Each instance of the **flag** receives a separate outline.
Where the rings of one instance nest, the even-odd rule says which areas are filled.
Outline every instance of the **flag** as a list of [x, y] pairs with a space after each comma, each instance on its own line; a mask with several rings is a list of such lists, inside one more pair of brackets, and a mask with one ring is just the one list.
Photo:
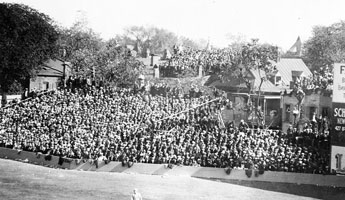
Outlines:
[[288, 51], [288, 53], [292, 54], [296, 56], [301, 56], [302, 54], [302, 50], [301, 52], [302, 47], [302, 43], [300, 38], [299, 35], [296, 41]]

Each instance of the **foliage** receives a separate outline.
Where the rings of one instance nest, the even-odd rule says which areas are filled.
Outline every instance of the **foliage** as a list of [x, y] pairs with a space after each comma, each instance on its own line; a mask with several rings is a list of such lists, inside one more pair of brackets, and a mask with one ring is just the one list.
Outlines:
[[114, 65], [110, 66], [110, 72], [106, 74], [105, 78], [114, 84], [121, 87], [129, 87], [134, 85], [139, 75], [142, 74], [143, 66], [141, 62], [137, 60], [133, 57], [123, 58], [117, 65]]
[[332, 89], [333, 81], [333, 64], [336, 62], [345, 62], [345, 21], [341, 21], [328, 26], [315, 26], [313, 29], [313, 36], [308, 40], [304, 44], [304, 53], [303, 59], [307, 65], [313, 72], [313, 76], [308, 78], [304, 82], [303, 90], [320, 89], [325, 89], [329, 91]]
[[[227, 74], [228, 79], [237, 78], [242, 79], [246, 83], [249, 93], [257, 92], [257, 102], [255, 106], [254, 103], [250, 98], [250, 95], [248, 95], [248, 104], [246, 109], [249, 115], [255, 114], [257, 120], [259, 125], [263, 125], [264, 121], [261, 117], [262, 115], [262, 109], [260, 105], [261, 87], [264, 81], [268, 81], [272, 77], [276, 71], [275, 63], [277, 62], [278, 56], [278, 48], [274, 46], [266, 44], [258, 44], [258, 39], [253, 39], [251, 43], [245, 44], [239, 47], [235, 45], [232, 45], [233, 49], [229, 52], [231, 52], [229, 65], [227, 67], [221, 74]], [[254, 70], [257, 71], [259, 75], [260, 81], [260, 85], [255, 89], [253, 80], [248, 77], [249, 73]]]
[[133, 26], [125, 29], [125, 34], [106, 41], [102, 41], [99, 36], [86, 26], [83, 20], [74, 24], [70, 29], [61, 29], [61, 36], [59, 39], [60, 48], [65, 50], [65, 59], [70, 61], [72, 63], [74, 74], [86, 76], [92, 76], [96, 79], [105, 79], [109, 84], [128, 85], [132, 84], [143, 70], [143, 64], [136, 60], [135, 52], [127, 48], [127, 45], [133, 45], [135, 51], [139, 53], [139, 56], [145, 56], [146, 49], [148, 49], [152, 52], [160, 53], [177, 43], [178, 39], [175, 34], [164, 29], [153, 27]]
[[23, 80], [36, 75], [41, 65], [50, 58], [54, 58], [56, 56], [57, 48], [56, 42], [58, 38], [58, 34], [52, 20], [46, 15], [36, 10], [24, 5], [16, 4], [0, 3], [0, 53], [1, 57], [0, 62], [0, 75], [1, 73], [0, 85], [3, 92], [8, 92], [12, 84], [17, 81], [21, 82]]
[[75, 23], [72, 27], [67, 29], [62, 27], [60, 30], [60, 36], [59, 41], [60, 49], [64, 49], [64, 56], [63, 54], [64, 59], [69, 61], [72, 65], [73, 71], [76, 75], [77, 74], [88, 76], [93, 76], [93, 69], [97, 64], [97, 55], [103, 44], [102, 39], [90, 28], [86, 27], [85, 23], [79, 21]]
[[193, 40], [189, 38], [182, 36], [181, 35], [178, 39], [179, 42], [178, 43], [184, 46], [186, 46], [190, 47], [194, 49], [203, 49], [207, 47], [208, 43], [206, 40], [201, 39], [198, 41]]
[[313, 36], [309, 40], [305, 42], [304, 47], [304, 60], [310, 68], [313, 71], [321, 73], [324, 71], [332, 70], [332, 66], [334, 62], [345, 62], [345, 21], [341, 21], [328, 26], [315, 26], [313, 29]]
[[106, 84], [110, 84], [124, 86], [132, 85], [142, 71], [142, 63], [136, 60], [132, 53], [132, 51], [124, 46], [119, 45], [118, 39], [114, 38], [104, 42], [99, 36], [82, 21], [78, 21], [70, 29], [61, 29], [61, 36], [59, 42], [61, 48], [65, 50], [65, 59], [71, 61], [73, 68], [73, 73], [76, 75], [80, 75], [86, 77], [92, 77], [97, 80], [104, 80]]
[[142, 73], [144, 66], [142, 62], [138, 61], [135, 57], [131, 55], [130, 50], [125, 47], [121, 46], [117, 46], [115, 40], [111, 40], [107, 42], [99, 52], [98, 57], [98, 64], [96, 70], [96, 74], [97, 78], [104, 78], [107, 83], [111, 84], [125, 87], [132, 86], [135, 82], [140, 74]]
[[167, 30], [155, 27], [133, 26], [126, 28], [124, 35], [120, 36], [121, 40], [125, 41], [127, 46], [129, 44], [135, 46], [135, 50], [138, 52], [139, 56], [144, 57], [148, 56], [146, 54], [147, 50], [154, 53], [162, 53], [166, 49], [168, 49], [177, 43], [177, 37], [174, 33]]
[[178, 41], [176, 34], [167, 30], [158, 28], [154, 28], [155, 32], [151, 40], [150, 47], [149, 47], [151, 52], [158, 54], [162, 53], [165, 49], [168, 49], [170, 51], [172, 46]]
[[166, 48], [168, 50], [171, 52], [173, 50], [172, 47], [177, 44], [191, 47], [197, 49], [205, 48], [207, 42], [204, 40], [195, 41], [189, 38], [181, 36], [179, 37], [174, 33], [168, 30], [152, 26], [148, 27], [140, 26], [131, 26], [126, 28], [123, 35], [117, 35], [116, 40], [122, 45], [132, 45], [136, 48], [134, 50], [138, 52], [139, 56], [146, 57], [147, 48], [151, 52], [149, 53], [162, 54]]
[[261, 87], [264, 81], [266, 81], [272, 77], [276, 71], [275, 62], [277, 62], [278, 54], [278, 48], [274, 46], [270, 45], [257, 45], [257, 40], [253, 40], [252, 44], [249, 44], [243, 47], [242, 52], [242, 64], [248, 67], [248, 70], [257, 70], [260, 77], [260, 85], [258, 86], [258, 90], [257, 103], [253, 110], [255, 113], [259, 125], [264, 125], [263, 115], [262, 113], [263, 109], [260, 105]]
[[11, 95], [12, 94], [16, 94], [16, 95], [21, 93], [23, 92], [23, 88], [21, 83], [17, 81], [14, 81], [9, 87], [7, 93], [7, 94]]
[[[277, 61], [278, 54], [276, 46], [266, 45], [258, 45], [257, 40], [253, 40], [253, 42], [246, 45], [242, 46], [241, 56], [239, 57], [241, 65], [246, 68], [243, 72], [247, 73], [251, 70], [257, 70], [259, 75], [260, 80], [260, 84], [257, 89], [260, 95], [261, 87], [263, 82], [268, 80], [273, 75], [276, 70], [275, 66], [275, 62]], [[244, 74], [240, 74], [241, 78], [242, 76], [246, 82], [250, 81], [245, 77], [248, 77]], [[251, 92], [254, 89], [252, 84], [249, 88]]]

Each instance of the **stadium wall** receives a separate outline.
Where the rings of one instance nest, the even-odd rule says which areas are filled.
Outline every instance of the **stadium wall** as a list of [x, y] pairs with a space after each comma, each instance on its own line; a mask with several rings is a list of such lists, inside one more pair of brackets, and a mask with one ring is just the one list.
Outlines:
[[5, 158], [13, 160], [21, 161], [44, 166], [48, 167], [61, 168], [69, 169], [70, 167], [70, 163], [65, 162], [61, 165], [57, 164], [59, 163], [59, 157], [55, 156], [51, 156], [51, 160], [47, 160], [45, 157], [46, 155], [38, 153], [39, 154], [33, 153], [35, 152], [20, 151], [6, 148], [0, 147], [0, 158]]
[[68, 163], [66, 160], [61, 164], [59, 164], [59, 157], [55, 156], [52, 156], [50, 161], [45, 159], [45, 155], [22, 151], [20, 153], [16, 150], [0, 147], [0, 158], [6, 158], [41, 165], [48, 167], [61, 168], [73, 170], [93, 171], [102, 172], [111, 172], [135, 174], [145, 174], [167, 176], [184, 176], [201, 178], [214, 179], [236, 180], [243, 181], [254, 181], [274, 183], [287, 183], [313, 185], [322, 186], [345, 187], [345, 177], [341, 176], [297, 173], [264, 171], [263, 175], [251, 170], [232, 169], [230, 174], [226, 174], [224, 168], [195, 167], [187, 166], [175, 166], [171, 169], [166, 166], [168, 165], [160, 164], [155, 164], [135, 163], [132, 167], [124, 166], [119, 162], [111, 162], [107, 164], [103, 162], [99, 162], [98, 167], [93, 163], [88, 161], [84, 162], [79, 160], [75, 160], [69, 159]]

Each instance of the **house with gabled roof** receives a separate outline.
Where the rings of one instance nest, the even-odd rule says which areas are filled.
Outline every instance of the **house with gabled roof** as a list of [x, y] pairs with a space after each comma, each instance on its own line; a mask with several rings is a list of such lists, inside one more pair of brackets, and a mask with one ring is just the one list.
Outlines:
[[280, 62], [278, 62], [276, 67], [279, 71], [281, 75], [282, 83], [279, 87], [284, 91], [281, 101], [282, 115], [282, 130], [285, 131], [291, 125], [300, 129], [304, 126], [304, 123], [308, 123], [316, 118], [331, 118], [331, 104], [332, 100], [330, 95], [328, 91], [323, 91], [320, 89], [315, 90], [311, 89], [309, 90], [305, 90], [305, 96], [302, 104], [300, 109], [297, 113], [292, 112], [297, 110], [297, 106], [298, 102], [295, 92], [293, 90], [295, 83], [299, 82], [303, 83], [304, 79], [309, 78], [313, 76], [312, 72], [309, 69], [305, 64], [301, 58], [282, 58]]
[[310, 70], [306, 65], [301, 58], [282, 58], [277, 62], [276, 66], [277, 72], [279, 73], [274, 76], [275, 80], [271, 80], [271, 82], [281, 89], [286, 90], [284, 89], [289, 89], [294, 85], [292, 84], [298, 80], [302, 81], [304, 79], [302, 78], [307, 78], [312, 76], [312, 72]]
[[47, 90], [51, 90], [55, 89], [61, 84], [63, 84], [63, 81], [69, 76], [71, 71], [70, 64], [70, 63], [64, 61], [59, 59], [50, 59], [40, 66], [40, 70], [38, 73], [36, 77], [30, 78], [28, 87], [29, 87], [30, 92], [32, 90], [42, 91]]

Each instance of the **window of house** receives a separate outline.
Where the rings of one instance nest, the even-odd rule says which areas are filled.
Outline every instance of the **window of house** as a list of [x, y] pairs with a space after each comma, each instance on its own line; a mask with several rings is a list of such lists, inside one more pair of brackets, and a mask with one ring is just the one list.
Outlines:
[[285, 120], [286, 122], [290, 121], [291, 107], [289, 104], [285, 104]]
[[276, 86], [281, 85], [281, 80], [282, 82], [281, 77], [282, 76], [276, 76], [275, 80], [275, 84]]
[[43, 90], [48, 90], [49, 88], [49, 82], [43, 82]]
[[55, 88], [54, 89], [58, 88], [59, 87], [63, 86], [63, 82], [61, 81], [59, 81], [55, 83]]

